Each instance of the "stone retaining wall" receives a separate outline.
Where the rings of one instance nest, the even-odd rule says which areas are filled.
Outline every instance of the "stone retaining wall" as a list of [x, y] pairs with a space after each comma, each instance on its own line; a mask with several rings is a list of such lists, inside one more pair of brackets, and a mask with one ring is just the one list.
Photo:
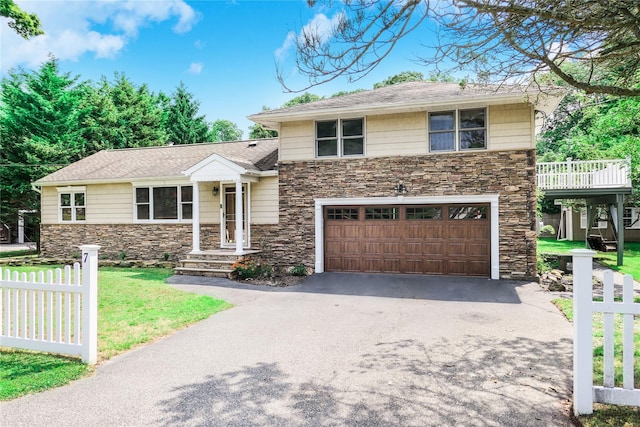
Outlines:
[[[185, 256], [192, 249], [192, 224], [41, 224], [41, 254], [45, 257], [57, 257], [70, 258], [79, 253], [78, 246], [84, 244], [96, 244], [101, 246], [100, 252], [100, 258], [107, 259], [118, 259], [155, 260], [164, 260], [167, 253], [170, 261], [175, 261]], [[218, 224], [203, 224], [200, 229], [201, 245], [202, 250], [220, 248], [220, 230]], [[260, 243], [267, 245], [266, 240], [274, 234], [272, 229], [278, 225], [251, 225], [252, 248], [260, 248]]]

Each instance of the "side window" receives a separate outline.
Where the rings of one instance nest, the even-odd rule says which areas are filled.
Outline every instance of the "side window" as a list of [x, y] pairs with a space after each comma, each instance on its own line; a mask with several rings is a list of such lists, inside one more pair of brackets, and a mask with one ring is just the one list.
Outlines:
[[350, 119], [348, 120], [342, 120], [342, 153], [344, 156], [359, 155], [364, 155], [364, 138], [363, 119]]
[[429, 150], [432, 152], [445, 151], [457, 151], [475, 149], [487, 149], [487, 143], [486, 109], [485, 108], [474, 109], [438, 112], [432, 112], [428, 114], [429, 138]]
[[315, 122], [315, 133], [316, 157], [332, 157], [359, 156], [364, 154], [364, 119], [360, 118], [348, 119], [321, 121]]
[[86, 193], [83, 191], [71, 191], [69, 192], [60, 192], [58, 197], [59, 205], [59, 218], [61, 222], [67, 222], [86, 221]]
[[439, 112], [435, 113], [429, 113], [429, 137], [430, 151], [451, 151], [455, 150], [455, 123], [454, 112]]
[[624, 209], [623, 221], [625, 228], [634, 229], [640, 229], [640, 208], [634, 207], [628, 207]]
[[460, 148], [461, 150], [472, 149], [479, 149], [486, 148], [486, 138], [485, 109], [474, 109], [472, 110], [461, 110], [459, 113], [459, 134]]
[[316, 122], [316, 149], [318, 157], [324, 157], [331, 156], [333, 157], [338, 156], [338, 149], [337, 120], [325, 121]]

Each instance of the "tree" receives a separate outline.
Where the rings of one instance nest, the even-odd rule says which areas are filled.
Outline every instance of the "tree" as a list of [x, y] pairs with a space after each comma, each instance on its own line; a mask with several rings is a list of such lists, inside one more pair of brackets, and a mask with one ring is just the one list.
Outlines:
[[375, 83], [373, 87], [375, 89], [395, 84], [407, 82], [418, 81], [424, 81], [424, 76], [422, 73], [414, 71], [405, 71], [390, 77], [381, 82]]
[[[364, 77], [385, 58], [402, 38], [419, 28], [437, 28], [435, 52], [432, 56], [419, 58], [426, 65], [438, 68], [441, 64], [456, 64], [451, 70], [473, 71], [481, 82], [528, 82], [540, 72], [550, 71], [570, 85], [586, 92], [627, 96], [640, 96], [640, 32], [638, 28], [640, 9], [636, 0], [597, 0], [579, 3], [560, 0], [453, 0], [443, 2], [414, 0], [406, 1], [346, 0], [327, 39], [319, 26], [306, 26], [296, 41], [296, 62], [301, 73], [309, 78], [309, 87], [344, 76], [352, 81]], [[603, 84], [593, 79], [592, 73], [579, 77], [564, 71], [561, 66], [566, 63], [579, 63], [591, 70], [609, 70], [611, 83]], [[322, 7], [331, 7], [332, 0], [324, 0]], [[307, 0], [311, 8], [320, 2]], [[286, 87], [282, 74], [278, 72], [280, 82]]]
[[37, 70], [30, 72], [23, 70], [12, 72], [1, 82], [0, 125], [0, 196], [2, 208], [2, 221], [12, 223], [17, 220], [17, 210], [22, 209], [39, 209], [39, 198], [37, 193], [31, 189], [31, 183], [65, 165], [90, 154], [83, 124], [90, 111], [90, 107], [84, 102], [89, 91], [87, 84], [79, 81], [68, 73], [61, 74], [56, 58], [51, 58]]
[[[256, 123], [249, 127], [249, 139], [259, 139], [274, 138], [278, 136], [277, 131], [265, 128], [262, 124]], [[267, 111], [271, 109], [266, 106], [262, 106], [262, 111]]]
[[102, 148], [123, 148], [157, 146], [167, 144], [167, 135], [163, 126], [163, 112], [159, 105], [158, 98], [153, 95], [145, 84], [138, 87], [133, 83], [122, 73], [114, 73], [114, 82], [109, 82], [104, 76], [90, 98], [93, 104], [93, 110], [88, 127], [92, 132], [92, 140]]
[[192, 93], [188, 92], [186, 87], [182, 81], [172, 95], [168, 109], [165, 127], [169, 142], [176, 144], [189, 144], [206, 142], [209, 135], [209, 128], [204, 115], [198, 115], [199, 107], [200, 103], [195, 99]]
[[211, 142], [217, 142], [234, 141], [241, 140], [243, 133], [236, 124], [228, 120], [218, 119], [212, 124], [209, 137]]
[[0, 16], [9, 18], [8, 26], [16, 31], [16, 33], [26, 39], [39, 35], [44, 34], [44, 32], [41, 28], [41, 23], [37, 15], [28, 13], [19, 8], [14, 2], [13, 0], [0, 0]]
[[301, 95], [295, 97], [283, 104], [282, 108], [290, 107], [295, 105], [308, 103], [318, 101], [325, 98], [315, 94], [306, 92]]

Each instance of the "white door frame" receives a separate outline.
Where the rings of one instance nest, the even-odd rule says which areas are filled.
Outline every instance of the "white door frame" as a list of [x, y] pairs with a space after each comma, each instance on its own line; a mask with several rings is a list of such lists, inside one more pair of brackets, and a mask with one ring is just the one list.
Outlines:
[[[236, 183], [224, 183], [220, 182], [220, 240], [222, 248], [236, 248], [238, 244], [234, 243], [237, 237], [233, 236], [233, 242], [229, 242], [227, 238], [227, 230], [226, 211], [227, 207], [226, 194], [226, 189], [231, 188], [233, 189], [235, 195]], [[243, 248], [250, 248], [250, 196], [250, 183], [242, 183], [244, 204], [244, 209], [242, 209], [243, 239]], [[234, 209], [238, 207], [238, 203], [234, 203]]]

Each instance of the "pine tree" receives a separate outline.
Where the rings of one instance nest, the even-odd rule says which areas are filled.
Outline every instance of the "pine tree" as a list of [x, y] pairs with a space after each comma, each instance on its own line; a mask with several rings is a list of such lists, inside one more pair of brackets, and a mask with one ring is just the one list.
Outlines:
[[195, 99], [192, 93], [188, 92], [186, 87], [182, 81], [172, 95], [168, 109], [167, 117], [165, 127], [169, 142], [176, 144], [189, 144], [207, 142], [207, 138], [209, 133], [209, 129], [204, 115], [198, 115], [200, 103]]

